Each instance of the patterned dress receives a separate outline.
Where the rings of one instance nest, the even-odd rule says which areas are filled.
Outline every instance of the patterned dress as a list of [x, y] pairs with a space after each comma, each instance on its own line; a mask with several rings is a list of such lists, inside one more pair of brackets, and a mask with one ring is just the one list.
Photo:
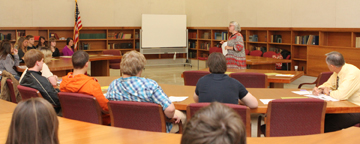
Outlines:
[[235, 33], [237, 34], [232, 35], [227, 42], [227, 45], [235, 48], [232, 50], [227, 50], [228, 52], [226, 56], [227, 62], [227, 68], [236, 69], [246, 69], [246, 59], [245, 50], [244, 46], [243, 37], [240, 33]]

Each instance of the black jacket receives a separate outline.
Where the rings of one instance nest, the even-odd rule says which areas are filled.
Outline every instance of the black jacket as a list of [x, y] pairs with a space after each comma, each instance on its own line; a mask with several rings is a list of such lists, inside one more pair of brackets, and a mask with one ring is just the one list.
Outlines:
[[59, 89], [55, 89], [52, 85], [48, 80], [47, 78], [43, 77], [41, 72], [32, 71], [28, 69], [22, 80], [20, 84], [20, 85], [36, 89], [41, 93], [42, 97], [48, 101], [52, 104], [56, 106], [60, 106], [60, 101], [59, 103], [58, 95]]

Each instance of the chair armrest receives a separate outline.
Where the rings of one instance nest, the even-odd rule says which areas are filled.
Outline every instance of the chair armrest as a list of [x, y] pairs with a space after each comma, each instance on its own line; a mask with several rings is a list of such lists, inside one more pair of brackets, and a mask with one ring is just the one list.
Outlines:
[[298, 87], [299, 90], [303, 85], [312, 85], [317, 83], [314, 82], [312, 83], [301, 83]]
[[101, 113], [104, 114], [109, 114], [109, 111], [105, 111], [101, 109]]

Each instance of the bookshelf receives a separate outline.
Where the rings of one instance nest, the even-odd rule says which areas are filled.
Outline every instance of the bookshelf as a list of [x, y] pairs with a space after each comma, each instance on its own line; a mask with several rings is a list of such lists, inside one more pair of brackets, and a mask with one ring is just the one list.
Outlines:
[[[242, 27], [241, 33], [244, 38], [244, 47], [250, 51], [262, 48], [267, 51], [273, 51], [279, 49], [286, 50], [291, 52], [291, 70], [294, 70], [294, 66], [298, 66], [298, 70], [303, 71], [307, 75], [316, 76], [320, 73], [313, 69], [314, 65], [313, 63], [308, 63], [309, 59], [311, 62], [314, 58], [308, 56], [314, 54], [309, 53], [309, 47], [317, 47], [326, 48], [329, 52], [335, 48], [339, 48], [353, 50], [360, 50], [356, 48], [356, 37], [360, 37], [360, 28], [293, 28], [287, 27], [285, 28], [281, 27], [277, 28], [273, 27]], [[228, 27], [188, 27], [189, 33], [194, 37], [189, 37], [189, 42], [196, 44], [196, 47], [189, 47], [189, 58], [193, 59], [197, 59], [200, 57], [207, 57], [209, 52], [200, 48], [199, 45], [204, 42], [210, 42], [212, 47], [221, 47], [217, 44], [222, 40], [216, 40], [213, 35], [216, 32], [224, 32], [228, 31]], [[209, 39], [204, 39], [202, 36], [205, 32], [210, 32], [212, 37]], [[307, 43], [301, 43], [300, 38], [309, 39], [310, 35], [313, 41]], [[278, 41], [274, 41], [274, 35], [281, 35], [281, 43]], [[198, 38], [195, 36], [201, 36]], [[360, 57], [358, 59], [360, 62]]]

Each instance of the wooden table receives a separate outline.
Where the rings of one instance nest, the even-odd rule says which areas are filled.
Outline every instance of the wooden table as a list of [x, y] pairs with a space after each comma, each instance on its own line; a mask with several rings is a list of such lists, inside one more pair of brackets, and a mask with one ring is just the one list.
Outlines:
[[278, 59], [265, 57], [255, 56], [248, 56], [247, 54], [246, 59], [246, 63], [250, 68], [251, 69], [260, 69], [271, 70], [275, 70], [276, 64], [277, 63], [291, 63], [291, 60], [283, 59]]
[[[164, 143], [173, 144], [179, 144], [181, 140], [182, 135], [178, 134], [172, 134], [156, 132], [151, 132], [112, 127], [94, 124], [58, 117], [59, 121], [59, 137], [60, 143], [73, 144], [83, 143], [90, 144], [108, 143], [131, 144], [137, 144], [141, 143], [148, 144], [160, 144]], [[360, 132], [360, 128], [355, 127], [351, 127], [343, 130], [330, 133], [319, 134], [302, 136], [280, 137], [268, 137], [270, 138], [262, 137], [261, 138], [253, 137], [247, 138], [247, 144], [257, 144], [261, 143], [272, 144], [314, 144], [323, 143], [330, 144], [347, 143], [351, 144], [360, 142], [360, 138], [358, 135]], [[0, 143], [5, 143], [7, 137], [8, 131], [12, 115], [10, 112], [6, 114], [0, 114]]]
[[16, 104], [11, 102], [10, 102], [0, 99], [0, 114], [11, 113], [13, 112], [16, 106]]
[[[249, 69], [227, 69], [227, 73], [228, 72], [234, 73], [245, 72], [264, 73], [262, 74], [270, 73], [289, 74], [294, 75], [293, 77], [283, 76], [281, 76], [269, 75], [267, 80], [269, 84], [270, 88], [283, 88], [285, 83], [290, 83], [294, 81], [304, 75], [304, 72], [302, 71], [290, 71], [272, 70], [267, 70]], [[204, 69], [199, 70], [201, 71], [209, 71], [208, 67]], [[183, 75], [180, 76], [183, 77]]]

